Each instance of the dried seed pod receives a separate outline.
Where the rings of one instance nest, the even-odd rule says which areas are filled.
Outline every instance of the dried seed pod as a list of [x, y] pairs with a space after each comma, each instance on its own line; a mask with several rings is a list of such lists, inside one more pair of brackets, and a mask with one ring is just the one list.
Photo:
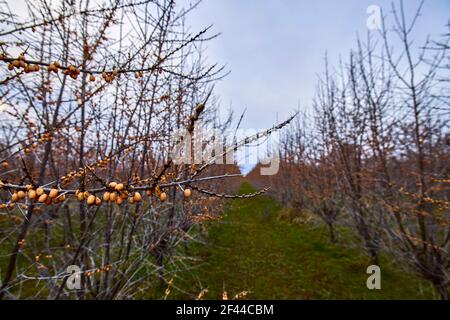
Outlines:
[[89, 195], [91, 196], [88, 196], [87, 200], [87, 204], [89, 205], [93, 205], [96, 201], [96, 197], [93, 195]]
[[192, 194], [191, 189], [185, 189], [184, 192], [184, 197], [189, 198], [191, 195]]

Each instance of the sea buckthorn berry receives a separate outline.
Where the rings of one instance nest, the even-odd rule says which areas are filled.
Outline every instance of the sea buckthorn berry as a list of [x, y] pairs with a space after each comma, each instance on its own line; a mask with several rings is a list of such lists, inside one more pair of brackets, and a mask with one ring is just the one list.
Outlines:
[[17, 193], [18, 192], [14, 192], [11, 197], [11, 202], [17, 202], [19, 199], [19, 197]]
[[87, 199], [87, 204], [89, 205], [93, 205], [96, 201], [96, 197], [94, 195], [90, 195]]
[[192, 193], [190, 189], [185, 189], [184, 192], [184, 197], [188, 198], [189, 197], [190, 197]]
[[166, 201], [167, 199], [167, 194], [164, 192], [162, 192], [159, 197], [161, 201]]
[[32, 200], [36, 199], [37, 195], [35, 190], [32, 189], [28, 191], [28, 196], [30, 200]]
[[40, 195], [44, 194], [44, 189], [40, 187], [36, 189], [36, 192], [37, 196], [42, 196]]
[[124, 185], [121, 183], [120, 183], [115, 186], [115, 190], [120, 191], [122, 191], [124, 189]]
[[56, 189], [51, 189], [49, 193], [49, 197], [52, 198], [53, 198], [57, 197], [58, 193], [58, 190]]
[[48, 198], [47, 194], [44, 193], [40, 195], [38, 201], [38, 202], [43, 203], [45, 203], [46, 202]]
[[132, 199], [135, 201], [133, 202], [140, 202], [142, 199], [142, 197], [140, 193], [139, 192], [135, 192]]
[[110, 195], [110, 192], [105, 192], [103, 196], [103, 200], [106, 202], [109, 201], [111, 193]]
[[115, 182], [110, 182], [109, 185], [109, 187], [114, 189], [117, 185], [117, 183]]
[[114, 192], [113, 191], [110, 195], [110, 198], [109, 198], [111, 202], [115, 202], [117, 198], [117, 194]]
[[20, 199], [24, 199], [26, 196], [25, 192], [21, 190], [17, 192], [18, 198]]

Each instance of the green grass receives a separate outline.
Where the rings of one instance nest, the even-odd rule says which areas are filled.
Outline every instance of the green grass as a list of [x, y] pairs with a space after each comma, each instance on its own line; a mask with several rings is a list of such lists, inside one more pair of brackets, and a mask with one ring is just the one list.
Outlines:
[[[430, 299], [435, 297], [430, 285], [409, 274], [404, 273], [394, 267], [388, 258], [381, 257], [381, 290], [368, 290], [366, 286], [368, 260], [363, 251], [346, 245], [348, 230], [341, 232], [340, 242], [336, 245], [329, 243], [326, 228], [307, 225], [296, 225], [277, 219], [277, 212], [280, 208], [280, 204], [270, 197], [262, 196], [256, 198], [230, 201], [222, 220], [210, 223], [203, 234], [204, 242], [190, 245], [183, 254], [198, 258], [194, 262], [190, 261], [182, 266], [190, 268], [188, 272], [177, 272], [173, 283], [178, 290], [173, 290], [169, 298], [190, 299], [196, 296], [202, 289], [207, 288], [206, 299], [221, 299], [223, 291], [227, 291], [229, 296], [245, 290], [250, 292], [248, 299]], [[248, 184], [243, 184], [240, 191], [248, 192], [254, 189]]]

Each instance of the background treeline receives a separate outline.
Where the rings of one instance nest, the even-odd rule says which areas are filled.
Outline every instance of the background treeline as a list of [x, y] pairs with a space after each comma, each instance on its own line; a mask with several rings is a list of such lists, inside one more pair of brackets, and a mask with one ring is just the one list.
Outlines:
[[381, 252], [388, 252], [406, 269], [411, 270], [432, 283], [443, 299], [448, 299], [450, 272], [450, 212], [449, 208], [450, 184], [449, 78], [450, 58], [448, 48], [450, 25], [443, 26], [441, 39], [428, 40], [424, 45], [413, 42], [416, 23], [426, 23], [419, 20], [420, 8], [411, 20], [406, 19], [402, 2], [392, 10], [392, 25], [385, 19], [381, 31], [370, 31], [364, 39], [358, 39], [355, 48], [335, 66], [330, 66], [325, 57], [325, 70], [317, 83], [317, 92], [310, 111], [299, 117], [284, 133], [280, 142], [281, 169], [278, 175], [266, 177], [258, 176], [259, 166], [248, 176], [251, 181], [272, 186], [271, 192], [285, 204], [293, 219], [312, 213], [320, 217], [329, 228], [331, 242], [340, 239], [335, 227], [338, 223], [350, 226], [359, 237], [372, 263], [378, 264]]

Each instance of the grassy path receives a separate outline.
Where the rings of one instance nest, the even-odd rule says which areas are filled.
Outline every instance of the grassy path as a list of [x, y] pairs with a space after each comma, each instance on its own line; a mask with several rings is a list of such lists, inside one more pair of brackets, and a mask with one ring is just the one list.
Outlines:
[[[341, 244], [333, 245], [328, 242], [328, 236], [325, 228], [296, 225], [281, 221], [277, 218], [277, 212], [280, 208], [279, 204], [270, 197], [260, 197], [248, 200], [232, 200], [222, 221], [212, 223], [207, 229], [206, 244], [195, 244], [188, 248], [188, 255], [197, 257], [198, 261], [189, 263], [192, 271], [180, 273], [174, 280], [174, 284], [184, 292], [174, 292], [172, 298], [192, 298], [204, 288], [209, 288], [205, 299], [221, 299], [223, 291], [227, 291], [229, 296], [245, 290], [250, 291], [248, 298], [253, 299], [414, 299], [433, 298], [430, 286], [411, 275], [407, 275], [396, 269], [385, 261], [382, 262], [382, 289], [370, 291], [366, 287], [366, 276], [367, 259], [361, 251]], [[241, 188], [242, 192], [249, 191], [253, 188], [245, 183]], [[345, 243], [346, 239], [341, 234], [341, 241]]]

